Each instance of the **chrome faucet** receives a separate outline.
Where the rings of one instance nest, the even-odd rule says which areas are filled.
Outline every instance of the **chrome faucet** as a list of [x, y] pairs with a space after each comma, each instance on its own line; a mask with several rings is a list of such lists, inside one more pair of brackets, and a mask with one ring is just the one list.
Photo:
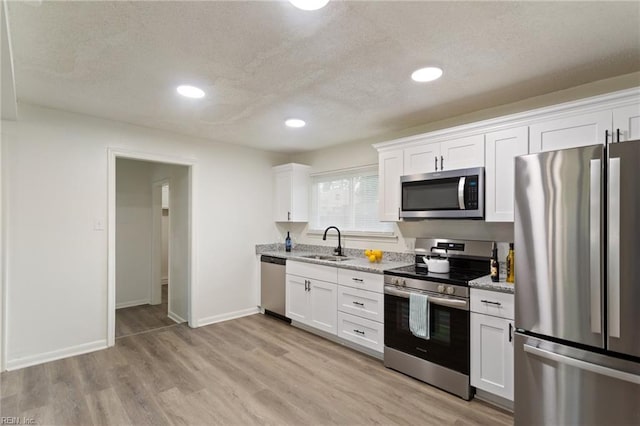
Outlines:
[[332, 229], [332, 228], [336, 230], [338, 234], [338, 244], [337, 248], [334, 249], [334, 254], [338, 256], [342, 256], [341, 239], [341, 234], [339, 229], [335, 226], [330, 226], [325, 229], [323, 237], [323, 240], [326, 240], [328, 230]]

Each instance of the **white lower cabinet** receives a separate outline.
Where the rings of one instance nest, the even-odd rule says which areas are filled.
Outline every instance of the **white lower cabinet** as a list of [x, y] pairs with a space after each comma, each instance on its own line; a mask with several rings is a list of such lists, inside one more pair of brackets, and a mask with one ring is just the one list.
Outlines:
[[346, 340], [348, 340], [376, 351], [382, 353], [384, 349], [384, 328], [383, 323], [373, 321], [353, 315], [342, 312], [338, 312], [338, 336]]
[[286, 316], [293, 320], [318, 329], [331, 334], [337, 334], [337, 284], [287, 274], [286, 289]]
[[[471, 329], [471, 351], [470, 380], [472, 386], [513, 402], [514, 390], [514, 376], [513, 317], [506, 318], [473, 312], [473, 303], [470, 317]], [[488, 291], [481, 291], [480, 295], [472, 288], [471, 293], [471, 299], [483, 297]], [[513, 295], [499, 294], [503, 298], [507, 296], [513, 299]]]
[[[287, 317], [302, 324], [309, 326], [330, 334], [337, 334], [337, 268], [294, 261], [287, 261], [287, 268], [285, 294], [285, 308]], [[333, 280], [331, 282], [323, 280]]]
[[361, 271], [288, 260], [286, 268], [286, 316], [296, 322], [339, 337], [344, 340], [357, 344], [354, 348], [376, 355], [372, 351], [381, 356], [384, 349], [384, 314], [383, 275]]

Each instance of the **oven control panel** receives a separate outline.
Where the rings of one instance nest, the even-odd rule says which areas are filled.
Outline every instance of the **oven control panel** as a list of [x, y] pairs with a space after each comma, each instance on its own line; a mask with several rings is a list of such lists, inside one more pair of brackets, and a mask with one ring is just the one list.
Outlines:
[[443, 295], [464, 298], [469, 298], [469, 288], [467, 287], [443, 283], [425, 280], [420, 280], [387, 275], [384, 275], [384, 284], [389, 285], [408, 290], [413, 289], [436, 293], [442, 294]]

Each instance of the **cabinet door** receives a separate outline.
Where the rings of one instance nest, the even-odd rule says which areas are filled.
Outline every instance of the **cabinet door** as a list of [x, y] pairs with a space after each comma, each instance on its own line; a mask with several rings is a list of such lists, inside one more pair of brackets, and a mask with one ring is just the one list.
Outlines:
[[534, 124], [530, 126], [530, 153], [549, 151], [593, 145], [605, 143], [605, 131], [610, 131], [612, 123], [612, 115], [611, 110], [577, 115], [560, 119], [546, 121]]
[[285, 222], [290, 220], [292, 204], [292, 173], [288, 171], [285, 171], [274, 173], [274, 187], [275, 191], [274, 210], [274, 221], [279, 222]]
[[305, 278], [286, 274], [286, 301], [285, 305], [286, 311], [286, 317], [299, 322], [307, 324], [309, 323], [309, 293], [306, 289], [307, 287]]
[[484, 146], [484, 135], [476, 135], [447, 141], [441, 143], [441, 153], [440, 170], [450, 170], [477, 167], [482, 167], [485, 165], [484, 156], [485, 151]]
[[404, 165], [403, 174], [407, 175], [434, 172], [440, 161], [440, 144], [438, 143], [425, 144], [404, 149]]
[[617, 134], [614, 140], [618, 142], [640, 139], [640, 103], [624, 107], [613, 110], [613, 131], [615, 135], [619, 128], [620, 132], [620, 140], [618, 141]]
[[514, 176], [515, 157], [528, 154], [528, 126], [523, 126], [517, 128], [485, 134], [486, 145], [485, 158], [486, 165], [485, 174], [485, 216], [487, 222], [514, 222]]
[[514, 372], [513, 349], [513, 323], [509, 320], [471, 312], [471, 364], [470, 375], [471, 385], [511, 401], [513, 401]]
[[380, 152], [379, 157], [379, 221], [399, 221], [400, 197], [400, 178], [403, 172], [403, 150]]
[[311, 282], [309, 294], [310, 300], [309, 320], [308, 325], [332, 334], [337, 334], [337, 285], [317, 280], [310, 280]]

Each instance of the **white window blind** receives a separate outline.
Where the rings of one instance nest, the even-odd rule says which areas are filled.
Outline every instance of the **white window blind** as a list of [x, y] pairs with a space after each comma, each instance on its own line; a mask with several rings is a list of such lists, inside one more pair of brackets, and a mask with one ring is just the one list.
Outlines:
[[323, 230], [329, 226], [336, 226], [342, 231], [347, 231], [367, 233], [393, 233], [393, 224], [378, 221], [378, 180], [377, 167], [373, 167], [312, 176], [311, 181], [311, 211], [309, 229], [317, 231]]

